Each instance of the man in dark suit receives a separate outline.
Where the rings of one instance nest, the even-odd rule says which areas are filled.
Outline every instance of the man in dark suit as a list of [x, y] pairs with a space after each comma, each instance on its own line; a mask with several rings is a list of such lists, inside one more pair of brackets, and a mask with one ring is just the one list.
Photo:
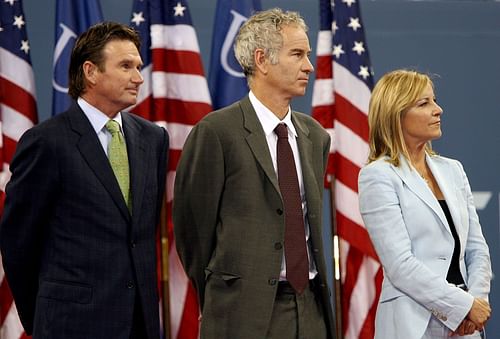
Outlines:
[[[136, 102], [138, 88], [144, 82], [140, 72], [142, 63], [139, 51], [140, 41], [137, 33], [127, 26], [115, 23], [102, 23], [92, 27], [78, 38], [71, 56], [69, 93], [75, 100], [67, 111], [27, 131], [22, 137], [11, 165], [12, 177], [7, 186], [4, 214], [0, 227], [0, 243], [4, 268], [25, 331], [35, 338], [66, 339], [117, 338], [158, 339], [160, 334], [157, 287], [155, 234], [164, 191], [168, 143], [167, 131], [143, 119], [122, 111]], [[119, 170], [107, 159], [117, 152], [109, 147], [116, 141], [120, 143]], [[110, 119], [115, 120], [116, 135], [111, 135]]]
[[323, 179], [331, 140], [324, 129], [309, 116], [290, 110], [290, 100], [304, 94], [313, 67], [309, 59], [310, 49], [305, 23], [298, 13], [274, 9], [254, 14], [241, 28], [236, 40], [235, 53], [246, 74], [250, 89], [249, 95], [232, 105], [210, 114], [195, 126], [186, 141], [176, 175], [173, 214], [177, 250], [187, 273], [197, 290], [202, 311], [201, 339], [242, 339], [269, 338], [292, 339], [321, 339], [334, 337], [329, 288], [326, 282], [326, 268], [322, 240], [322, 209]]

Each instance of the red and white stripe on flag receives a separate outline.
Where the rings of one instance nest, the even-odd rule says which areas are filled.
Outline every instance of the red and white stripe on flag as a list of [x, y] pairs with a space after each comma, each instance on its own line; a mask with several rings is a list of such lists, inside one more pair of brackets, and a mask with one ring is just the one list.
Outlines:
[[333, 187], [335, 206], [331, 206], [335, 214], [340, 246], [342, 318], [342, 332], [346, 339], [373, 338], [375, 314], [383, 276], [382, 269], [363, 223], [358, 206], [358, 187], [357, 180], [360, 169], [366, 162], [369, 149], [368, 144], [368, 107], [373, 81], [361, 18], [359, 12], [359, 4], [354, 1], [336, 0], [320, 0], [320, 30], [318, 35], [316, 77], [313, 93], [312, 114], [328, 131], [332, 139], [325, 188]]
[[[22, 6], [22, 0], [17, 1], [1, 1], [0, 6], [0, 12], [2, 16], [0, 35], [0, 162], [0, 217], [2, 213], [5, 195], [4, 191], [11, 174], [9, 168], [17, 143], [23, 133], [37, 123], [37, 117], [34, 76], [29, 55], [29, 44], [26, 32], [26, 23]], [[0, 339], [12, 339], [27, 338], [21, 325], [13, 299], [0, 260]]]
[[150, 46], [143, 46], [141, 53], [145, 65], [141, 73], [145, 80], [139, 92], [138, 103], [132, 111], [137, 114], [166, 128], [170, 137], [169, 163], [167, 177], [167, 221], [169, 245], [169, 285], [171, 338], [194, 339], [199, 337], [199, 309], [196, 293], [184, 271], [177, 253], [173, 239], [173, 227], [171, 215], [171, 205], [173, 198], [173, 187], [176, 168], [186, 139], [193, 126], [204, 116], [212, 110], [211, 100], [201, 58], [196, 32], [192, 25], [186, 0], [177, 1], [135, 0], [132, 16], [132, 22], [141, 35], [143, 42], [150, 40]]

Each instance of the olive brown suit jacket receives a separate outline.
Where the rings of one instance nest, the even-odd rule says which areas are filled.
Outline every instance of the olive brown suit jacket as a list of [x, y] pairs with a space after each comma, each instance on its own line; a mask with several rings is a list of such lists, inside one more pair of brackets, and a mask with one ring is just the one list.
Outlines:
[[[282, 198], [263, 129], [248, 97], [232, 105], [208, 115], [195, 126], [186, 141], [176, 175], [173, 210], [174, 229], [178, 253], [189, 277], [197, 290], [202, 312], [201, 335], [202, 339], [246, 339], [265, 338], [270, 322], [277, 289], [283, 255], [285, 227]], [[319, 272], [317, 277], [325, 319], [331, 339], [333, 331], [331, 302], [328, 288], [322, 238], [322, 206], [323, 182], [330, 142], [329, 134], [314, 120], [305, 114], [292, 112], [292, 121], [298, 133], [297, 142], [300, 156], [307, 203], [307, 217], [310, 228], [310, 240], [313, 259]]]

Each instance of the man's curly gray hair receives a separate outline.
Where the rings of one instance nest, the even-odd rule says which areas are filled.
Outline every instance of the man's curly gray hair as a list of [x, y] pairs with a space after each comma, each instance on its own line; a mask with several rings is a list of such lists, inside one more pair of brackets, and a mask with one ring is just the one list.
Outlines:
[[275, 8], [258, 12], [251, 16], [241, 27], [235, 41], [234, 50], [236, 58], [241, 66], [249, 83], [254, 74], [255, 68], [254, 53], [256, 49], [263, 49], [266, 57], [274, 64], [278, 64], [278, 55], [283, 43], [283, 38], [281, 32], [285, 26], [295, 26], [301, 28], [307, 33], [308, 28], [304, 20], [298, 12], [290, 11], [284, 11], [278, 8]]

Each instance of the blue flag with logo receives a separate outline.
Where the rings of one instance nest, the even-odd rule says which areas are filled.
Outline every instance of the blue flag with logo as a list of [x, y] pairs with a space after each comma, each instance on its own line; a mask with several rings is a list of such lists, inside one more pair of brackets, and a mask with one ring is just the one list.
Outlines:
[[52, 82], [53, 89], [52, 112], [52, 116], [64, 111], [69, 107], [71, 99], [67, 93], [69, 81], [68, 74], [71, 52], [77, 37], [95, 23], [101, 22], [103, 18], [99, 0], [87, 0], [83, 1], [77, 0], [57, 0], [56, 3], [55, 45], [53, 62], [54, 76]]
[[209, 87], [211, 92], [213, 109], [217, 109], [226, 106], [240, 99], [247, 94], [248, 88], [245, 76], [241, 67], [235, 58], [233, 50], [234, 40], [242, 24], [256, 11], [261, 11], [261, 5], [260, 0], [218, 0], [217, 5], [214, 24], [211, 56], [209, 74]]

